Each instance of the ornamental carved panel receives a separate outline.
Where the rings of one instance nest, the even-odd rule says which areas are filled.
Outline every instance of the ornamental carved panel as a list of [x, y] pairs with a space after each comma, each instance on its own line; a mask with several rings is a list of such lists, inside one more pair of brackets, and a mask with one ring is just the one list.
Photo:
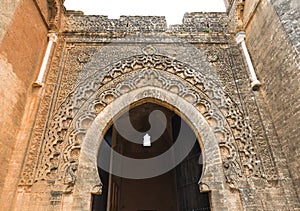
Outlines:
[[[76, 175], [81, 146], [86, 132], [89, 126], [100, 112], [108, 105], [123, 94], [142, 87], [157, 87], [178, 95], [194, 106], [206, 119], [218, 139], [223, 164], [224, 176], [230, 188], [238, 188], [249, 178], [266, 179], [265, 165], [269, 164], [268, 169], [275, 169], [274, 165], [270, 162], [269, 151], [267, 144], [256, 144], [253, 131], [243, 107], [240, 98], [233, 94], [237, 92], [234, 82], [234, 76], [229, 73], [232, 64], [230, 60], [229, 44], [221, 43], [213, 47], [202, 44], [196, 47], [181, 40], [163, 37], [159, 42], [145, 43], [145, 38], [139, 37], [129, 41], [108, 44], [100, 43], [92, 44], [68, 42], [68, 37], [59, 44], [47, 81], [48, 87], [37, 118], [37, 123], [34, 130], [40, 133], [33, 133], [20, 184], [29, 186], [35, 182], [46, 181], [53, 185], [55, 189], [70, 193], [76, 181]], [[261, 157], [258, 152], [263, 150], [267, 152]], [[161, 40], [169, 41], [169, 43], [161, 42]], [[43, 114], [48, 110], [48, 115]], [[58, 86], [54, 86], [55, 82]]]

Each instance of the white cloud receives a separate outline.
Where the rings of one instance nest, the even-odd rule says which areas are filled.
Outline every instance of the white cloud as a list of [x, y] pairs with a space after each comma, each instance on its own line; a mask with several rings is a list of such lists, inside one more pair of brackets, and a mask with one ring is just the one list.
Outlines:
[[168, 24], [172, 24], [181, 23], [181, 21], [185, 12], [224, 12], [225, 8], [223, 0], [180, 0], [176, 1], [168, 0], [153, 0], [149, 1], [137, 0], [110, 0], [106, 1], [98, 0], [65, 0], [65, 7], [69, 10], [79, 10], [83, 11], [87, 15], [107, 15], [111, 18], [119, 18], [120, 15], [151, 15], [166, 16]]

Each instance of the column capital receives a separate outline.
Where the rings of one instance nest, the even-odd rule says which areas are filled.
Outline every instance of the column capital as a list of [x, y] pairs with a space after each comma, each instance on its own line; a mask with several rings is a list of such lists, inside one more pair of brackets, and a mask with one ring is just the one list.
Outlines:
[[244, 41], [246, 36], [246, 33], [242, 31], [240, 32], [238, 32], [235, 37], [237, 44], [238, 44]]
[[47, 37], [49, 37], [49, 41], [50, 40], [54, 42], [56, 42], [58, 38], [57, 33], [53, 31], [49, 31], [49, 34], [48, 32]]

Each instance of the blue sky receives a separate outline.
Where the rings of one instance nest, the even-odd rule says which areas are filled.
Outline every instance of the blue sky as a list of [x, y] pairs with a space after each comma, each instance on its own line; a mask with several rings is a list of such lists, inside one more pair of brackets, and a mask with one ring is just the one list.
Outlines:
[[224, 12], [225, 8], [223, 0], [181, 0], [177, 1], [165, 0], [153, 0], [149, 1], [137, 0], [110, 0], [106, 1], [98, 0], [65, 0], [65, 7], [70, 10], [79, 10], [83, 11], [87, 15], [107, 15], [111, 18], [119, 18], [120, 15], [153, 15], [166, 16], [168, 24], [176, 24], [181, 23], [182, 18], [185, 12]]

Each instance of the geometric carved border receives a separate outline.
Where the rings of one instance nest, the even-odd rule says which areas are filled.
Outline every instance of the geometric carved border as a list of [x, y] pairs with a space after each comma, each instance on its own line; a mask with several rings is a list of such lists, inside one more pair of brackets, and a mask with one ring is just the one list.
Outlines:
[[219, 144], [223, 158], [223, 163], [225, 176], [228, 183], [231, 187], [237, 187], [240, 179], [247, 177], [262, 177], [263, 173], [260, 160], [256, 157], [256, 149], [252, 142], [251, 131], [238, 107], [231, 99], [210, 77], [192, 69], [186, 64], [162, 55], [148, 55], [144, 54], [124, 59], [110, 66], [107, 71], [99, 71], [79, 84], [75, 90], [69, 95], [56, 112], [49, 125], [46, 134], [36, 179], [50, 181], [55, 183], [66, 191], [71, 191], [76, 179], [76, 173], [81, 142], [89, 125], [101, 110], [119, 96], [127, 89], [127, 91], [146, 85], [159, 87], [180, 95], [198, 109], [210, 124], [219, 140]]

